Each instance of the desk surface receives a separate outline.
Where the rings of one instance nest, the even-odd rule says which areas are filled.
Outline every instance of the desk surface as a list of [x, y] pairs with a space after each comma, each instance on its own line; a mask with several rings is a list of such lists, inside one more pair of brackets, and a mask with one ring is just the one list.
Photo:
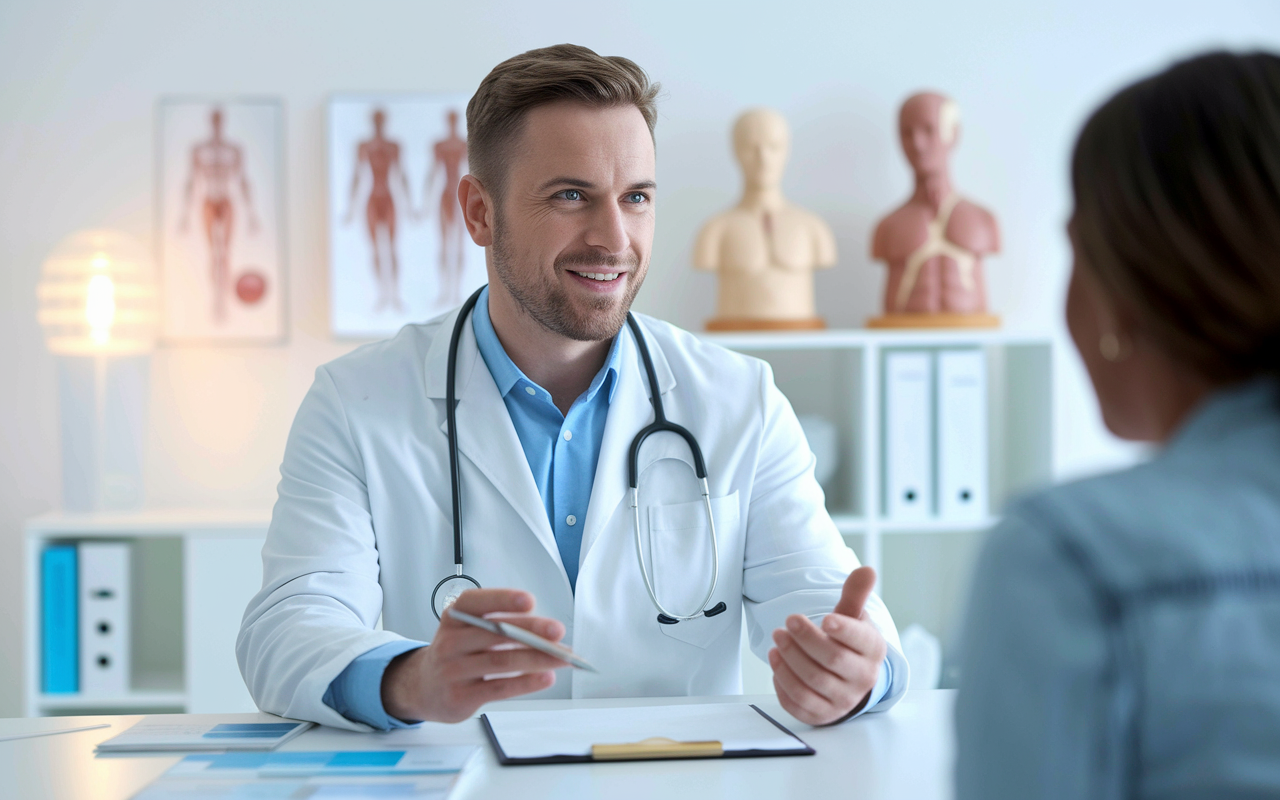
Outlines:
[[[830, 728], [814, 729], [787, 715], [771, 695], [730, 698], [758, 704], [817, 750], [813, 757], [503, 767], [498, 764], [475, 719], [456, 725], [433, 724], [384, 734], [365, 734], [326, 728], [314, 729], [283, 746], [282, 750], [380, 749], [423, 744], [478, 744], [484, 750], [460, 778], [452, 799], [469, 800], [476, 798], [696, 798], [700, 800], [754, 798], [871, 798], [925, 800], [950, 798], [952, 757], [951, 691], [910, 691], [894, 709]], [[7, 797], [89, 800], [126, 800], [178, 761], [178, 757], [94, 757], [93, 747], [126, 729], [141, 716], [106, 716], [21, 719], [0, 719], [0, 736], [108, 722], [111, 728], [0, 743], [0, 793]], [[591, 700], [515, 701], [493, 704], [483, 710], [521, 710], [726, 702], [730, 697]], [[271, 720], [267, 714], [193, 715], [215, 722]]]

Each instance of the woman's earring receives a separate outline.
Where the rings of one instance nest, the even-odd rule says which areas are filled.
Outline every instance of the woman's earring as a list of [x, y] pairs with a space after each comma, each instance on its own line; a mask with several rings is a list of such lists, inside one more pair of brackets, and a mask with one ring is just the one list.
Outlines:
[[1116, 334], [1108, 332], [1102, 335], [1099, 342], [1099, 349], [1104, 359], [1112, 363], [1118, 363], [1127, 359], [1132, 351], [1132, 347], [1123, 345], [1120, 339]]

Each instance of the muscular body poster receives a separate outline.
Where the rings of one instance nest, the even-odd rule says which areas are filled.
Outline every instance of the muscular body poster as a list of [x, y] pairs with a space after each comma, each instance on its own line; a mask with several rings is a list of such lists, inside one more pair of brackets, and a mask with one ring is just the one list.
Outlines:
[[425, 321], [456, 305], [485, 280], [484, 253], [468, 237], [456, 200], [457, 184], [466, 170], [465, 94], [448, 95], [371, 95], [334, 97], [329, 106], [329, 193], [331, 320], [334, 335], [353, 337], [381, 337], [391, 335], [406, 323]]
[[273, 100], [220, 101], [196, 99], [164, 99], [159, 105], [158, 236], [162, 273], [162, 337], [172, 342], [247, 343], [277, 342], [284, 338], [284, 291], [280, 222], [282, 210], [280, 162], [282, 116], [280, 103]]

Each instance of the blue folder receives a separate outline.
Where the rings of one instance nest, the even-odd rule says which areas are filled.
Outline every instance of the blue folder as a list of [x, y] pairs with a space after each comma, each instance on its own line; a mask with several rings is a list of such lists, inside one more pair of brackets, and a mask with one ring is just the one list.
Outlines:
[[48, 546], [41, 555], [41, 600], [42, 684], [44, 693], [75, 693], [79, 691], [78, 678], [78, 606], [77, 549], [72, 543]]

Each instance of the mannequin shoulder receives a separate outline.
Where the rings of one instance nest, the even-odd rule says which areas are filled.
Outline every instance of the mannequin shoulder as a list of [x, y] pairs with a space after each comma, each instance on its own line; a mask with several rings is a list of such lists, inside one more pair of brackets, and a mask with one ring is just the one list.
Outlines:
[[927, 236], [928, 225], [933, 220], [929, 209], [925, 206], [908, 203], [892, 211], [879, 221], [874, 231], [872, 253], [874, 258], [891, 261], [904, 260]]
[[695, 267], [710, 270], [718, 269], [725, 265], [723, 261], [725, 248], [736, 241], [741, 241], [744, 236], [753, 237], [759, 236], [758, 231], [751, 227], [755, 221], [748, 213], [736, 208], [717, 214], [704, 223], [696, 239], [693, 254]]
[[947, 238], [966, 249], [979, 254], [995, 252], [1000, 249], [1000, 240], [997, 220], [990, 211], [966, 199], [957, 204], [948, 223], [946, 234]]
[[824, 218], [813, 212], [797, 206], [789, 206], [787, 210], [788, 221], [792, 221], [796, 225], [803, 228], [809, 234], [815, 236], [832, 236], [831, 227]]
[[732, 208], [714, 215], [705, 222], [700, 230], [699, 238], [720, 238], [745, 226], [753, 226], [758, 227], [759, 223], [758, 217], [748, 212], [738, 208]]

